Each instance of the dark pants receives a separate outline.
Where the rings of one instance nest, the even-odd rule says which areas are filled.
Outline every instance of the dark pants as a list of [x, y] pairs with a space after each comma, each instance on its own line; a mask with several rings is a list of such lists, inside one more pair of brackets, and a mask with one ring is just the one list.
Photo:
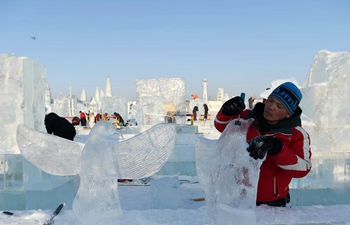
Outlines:
[[275, 201], [267, 202], [261, 202], [257, 201], [256, 204], [258, 206], [264, 204], [271, 206], [280, 207], [285, 207], [287, 203], [291, 202], [290, 201], [290, 197], [289, 193], [283, 198]]
[[86, 126], [86, 121], [87, 123], [86, 118], [81, 118], [81, 124], [82, 126]]

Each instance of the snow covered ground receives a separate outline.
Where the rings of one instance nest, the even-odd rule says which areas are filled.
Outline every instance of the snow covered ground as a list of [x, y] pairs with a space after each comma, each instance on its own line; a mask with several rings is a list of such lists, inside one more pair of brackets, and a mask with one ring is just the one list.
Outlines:
[[[193, 199], [203, 197], [200, 187], [195, 178], [189, 177], [179, 177], [181, 184], [181, 196], [178, 209], [174, 210], [166, 209], [150, 209], [150, 185], [139, 185], [141, 182], [122, 183], [119, 187], [119, 192], [121, 204], [123, 212], [118, 221], [110, 221], [109, 224], [132, 225], [159, 225], [163, 224], [174, 225], [215, 225], [207, 215], [205, 201], [194, 202]], [[279, 208], [263, 206], [259, 206], [256, 211], [257, 219], [257, 224], [265, 225], [276, 224], [320, 224], [324, 225], [337, 224], [350, 224], [350, 205], [340, 205], [326, 206], [317, 205], [313, 206], [292, 206], [284, 208]], [[53, 210], [29, 210], [27, 211], [13, 211], [17, 216], [11, 216], [0, 213], [0, 224], [17, 225], [33, 225], [44, 224], [51, 216]], [[55, 224], [60, 225], [66, 225], [79, 224], [72, 210], [63, 208], [61, 212], [55, 219]]]

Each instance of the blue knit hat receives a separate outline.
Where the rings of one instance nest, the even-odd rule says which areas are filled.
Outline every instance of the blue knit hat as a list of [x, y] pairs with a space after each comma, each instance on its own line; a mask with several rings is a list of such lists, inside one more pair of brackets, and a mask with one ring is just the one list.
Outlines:
[[273, 91], [269, 96], [270, 97], [274, 97], [281, 101], [282, 104], [286, 107], [287, 111], [290, 115], [293, 115], [299, 104], [302, 98], [302, 94], [298, 88], [293, 83], [289, 82], [285, 82], [277, 87]]

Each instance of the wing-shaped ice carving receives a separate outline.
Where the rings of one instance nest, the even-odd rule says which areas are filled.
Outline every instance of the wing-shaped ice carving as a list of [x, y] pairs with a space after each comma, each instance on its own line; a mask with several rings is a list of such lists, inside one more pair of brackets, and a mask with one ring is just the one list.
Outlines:
[[45, 172], [55, 175], [75, 175], [79, 173], [80, 169], [80, 164], [82, 151], [84, 147], [84, 144], [72, 141], [52, 135], [40, 132], [30, 128], [24, 125], [20, 124], [17, 128], [17, 143], [20, 151], [23, 156], [29, 161]]
[[172, 124], [157, 124], [148, 130], [135, 136], [132, 138], [121, 142], [113, 147], [113, 152], [119, 153], [112, 155], [114, 163], [116, 167], [116, 171], [120, 171], [120, 178], [141, 178], [150, 176], [157, 172], [166, 162], [170, 156], [175, 143], [176, 133], [176, 126]]

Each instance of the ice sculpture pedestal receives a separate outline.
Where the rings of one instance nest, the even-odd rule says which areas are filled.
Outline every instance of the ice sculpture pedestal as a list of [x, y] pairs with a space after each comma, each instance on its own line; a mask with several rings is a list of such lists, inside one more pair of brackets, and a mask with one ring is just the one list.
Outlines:
[[328, 152], [314, 152], [312, 157], [313, 167], [309, 174], [305, 177], [301, 179], [293, 179], [290, 186], [291, 190], [290, 192], [291, 196], [291, 206], [327, 205], [346, 204], [350, 204], [350, 182], [350, 152], [335, 152], [330, 151]]
[[19, 210], [50, 209], [54, 209], [62, 202], [66, 202], [67, 208], [71, 208], [75, 196], [79, 186], [80, 181], [79, 176], [56, 176], [45, 173], [29, 162], [19, 154], [0, 154], [0, 210]]
[[158, 171], [157, 175], [181, 175], [196, 176], [197, 172], [196, 173], [195, 152], [195, 146], [196, 136], [198, 133], [198, 126], [180, 125], [176, 125], [177, 135], [174, 148], [172, 153], [168, 160], [162, 168]]

